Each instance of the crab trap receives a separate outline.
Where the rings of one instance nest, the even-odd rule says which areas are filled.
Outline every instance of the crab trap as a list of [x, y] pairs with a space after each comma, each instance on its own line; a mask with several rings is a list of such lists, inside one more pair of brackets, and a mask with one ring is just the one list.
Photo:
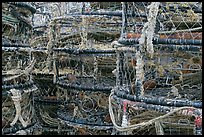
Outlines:
[[61, 135], [141, 135], [202, 135], [202, 39], [202, 2], [196, 2], [74, 2], [56, 2], [52, 3], [40, 2], [4, 2], [2, 6], [2, 101], [2, 134], [39, 134], [48, 135], [52, 134]]
[[[151, 3], [147, 2], [124, 2], [122, 5], [122, 28], [120, 38], [114, 45], [119, 49], [117, 53], [116, 82], [116, 86], [113, 88], [109, 102], [109, 109], [113, 123], [117, 130], [121, 131], [125, 134], [202, 134], [202, 108], [202, 52], [202, 39], [201, 41], [202, 35], [201, 29], [202, 29], [201, 9], [199, 3], [194, 2], [190, 3], [180, 2], [182, 3], [165, 3], [155, 2]], [[172, 113], [178, 113], [181, 111], [187, 111], [192, 108], [189, 119], [187, 115], [178, 116]], [[126, 51], [127, 46], [135, 48], [133, 58], [128, 57], [131, 55]], [[111, 99], [115, 104], [119, 103], [120, 105], [116, 107], [115, 113], [114, 115]], [[132, 107], [131, 100], [135, 106], [133, 110]], [[186, 126], [183, 129], [183, 121]], [[132, 112], [128, 112], [130, 107]], [[164, 110], [168, 108], [168, 112]], [[170, 14], [173, 12], [177, 14]], [[121, 106], [120, 110], [117, 108]]]
[[30, 58], [30, 52], [29, 39], [31, 35], [31, 28], [30, 18], [35, 12], [35, 8], [29, 4], [21, 2], [10, 2], [6, 3], [2, 3], [2, 134], [15, 134], [13, 135], [33, 134], [36, 127], [36, 120], [35, 113], [33, 105], [33, 94], [37, 89], [32, 79], [31, 72], [35, 63], [35, 59]]
[[[86, 15], [75, 13], [70, 13], [65, 16], [56, 17], [52, 17], [42, 34], [38, 36], [34, 35], [31, 44], [33, 48], [31, 55], [36, 58], [37, 62], [34, 67], [35, 69], [33, 72], [34, 76], [34, 80], [37, 84], [40, 90], [35, 94], [36, 108], [41, 125], [44, 131], [54, 132], [66, 134], [72, 134], [76, 131], [76, 134], [110, 134], [113, 127], [110, 118], [107, 107], [108, 102], [107, 101], [108, 95], [115, 84], [115, 75], [111, 72], [115, 69], [116, 55], [115, 48], [112, 47], [111, 42], [118, 39], [120, 35], [120, 26], [117, 22], [121, 22], [121, 17], [116, 16], [94, 15]], [[46, 83], [55, 83], [53, 84], [48, 84], [45, 86]]]

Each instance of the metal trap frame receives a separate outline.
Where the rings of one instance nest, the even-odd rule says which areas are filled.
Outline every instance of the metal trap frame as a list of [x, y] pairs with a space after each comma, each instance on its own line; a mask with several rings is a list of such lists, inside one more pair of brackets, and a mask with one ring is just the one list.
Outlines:
[[31, 24], [29, 18], [36, 12], [35, 8], [31, 5], [27, 3], [21, 2], [4, 2], [2, 10], [3, 15], [2, 18], [2, 78], [2, 135], [13, 135], [32, 134], [36, 126], [36, 120], [32, 97], [33, 93], [38, 89], [32, 80], [32, 76], [30, 74], [32, 70], [35, 63], [35, 59], [30, 58], [29, 50], [30, 52], [29, 40], [31, 33]]
[[[120, 134], [130, 134], [131, 129], [139, 129], [144, 126], [146, 131], [149, 127], [144, 124], [152, 124], [150, 120], [144, 123], [142, 121], [136, 124], [131, 125], [129, 122], [131, 119], [124, 102], [129, 101], [145, 103], [152, 107], [145, 107], [146, 112], [154, 108], [155, 111], [159, 111], [164, 107], [187, 107], [191, 107], [198, 111], [202, 107], [202, 91], [201, 93], [202, 85], [202, 78], [197, 76], [202, 73], [202, 50], [200, 45], [202, 45], [202, 32], [200, 32], [201, 23], [199, 11], [194, 11], [198, 3], [167, 3], [129, 2], [122, 2], [122, 27], [120, 39], [116, 42], [114, 42], [115, 46], [119, 49], [117, 53], [116, 84], [110, 96], [115, 96], [121, 99], [119, 107], [121, 106], [120, 112], [115, 112], [118, 116], [121, 112], [119, 119], [115, 122], [112, 110], [109, 110], [115, 127], [118, 131], [125, 131]], [[167, 129], [165, 134], [202, 134], [201, 124], [198, 129], [196, 121], [194, 124], [193, 132], [182, 132], [175, 128]], [[128, 58], [128, 54], [126, 50], [127, 47], [131, 47], [135, 48], [135, 53], [134, 58]], [[197, 18], [189, 24], [187, 21], [189, 19], [188, 12], [192, 12], [195, 13]], [[181, 17], [181, 20], [175, 20], [176, 17], [173, 17], [168, 13], [176, 10], [176, 16]], [[202, 119], [202, 115], [200, 112], [194, 119], [198, 118], [200, 120]], [[144, 132], [146, 134], [161, 134], [154, 132]], [[174, 9], [168, 9], [167, 6], [171, 7], [174, 4]], [[144, 133], [143, 130], [140, 132], [133, 132], [136, 134]], [[189, 8], [184, 10], [184, 5]], [[131, 64], [134, 69], [129, 69]], [[172, 28], [169, 31], [169, 23]], [[111, 98], [108, 103], [111, 104]], [[135, 75], [131, 76], [134, 71]], [[179, 123], [177, 127], [181, 127]], [[189, 124], [189, 128], [193, 126]], [[173, 113], [174, 109], [171, 110]]]

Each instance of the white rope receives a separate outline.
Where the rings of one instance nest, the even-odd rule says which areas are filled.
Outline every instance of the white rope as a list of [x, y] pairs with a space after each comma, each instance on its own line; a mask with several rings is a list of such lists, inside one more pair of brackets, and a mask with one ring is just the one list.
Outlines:
[[171, 114], [175, 114], [174, 113], [184, 109], [196, 109], [198, 108], [190, 107], [181, 107], [173, 109], [172, 111], [162, 116], [157, 117], [146, 122], [144, 122], [132, 125], [125, 127], [120, 126], [116, 124], [115, 119], [115, 118], [112, 107], [111, 102], [111, 96], [115, 93], [112, 91], [109, 96], [109, 113], [113, 124], [118, 131], [127, 131], [139, 128], [143, 126], [147, 126], [151, 124], [157, 122], [155, 121], [159, 121], [171, 115]]
[[79, 32], [81, 39], [81, 46], [79, 47], [83, 48], [81, 47], [86, 48], [87, 45], [88, 47], [87, 43], [88, 45], [87, 41], [88, 31], [87, 33], [88, 23], [87, 17], [83, 16], [82, 17], [82, 21], [80, 25], [82, 26], [80, 33]]
[[27, 124], [23, 119], [21, 113], [21, 109], [20, 102], [22, 98], [20, 90], [12, 89], [10, 90], [13, 96], [11, 96], [11, 97], [14, 102], [15, 107], [16, 109], [16, 113], [15, 117], [11, 123], [10, 124], [11, 126], [15, 125], [15, 124], [17, 121], [18, 119], [20, 121], [24, 128], [25, 126], [26, 128]]
[[27, 132], [24, 130], [20, 130], [18, 131], [14, 134], [12, 135], [27, 135]]
[[140, 39], [139, 40], [139, 44], [144, 46], [141, 47], [147, 48], [146, 49], [149, 54], [150, 52], [151, 58], [153, 55], [153, 51], [154, 53], [152, 41], [154, 33], [156, 23], [156, 19], [159, 9], [160, 2], [152, 2], [147, 8], [149, 9], [149, 13], [147, 18], [148, 22], [145, 23], [143, 28], [142, 30], [142, 34]]
[[7, 81], [17, 78], [24, 74], [27, 76], [29, 76], [29, 75], [33, 70], [34, 66], [36, 62], [36, 59], [33, 59], [29, 65], [23, 70], [19, 69], [12, 69], [5, 72], [6, 73], [3, 72], [4, 75], [14, 75], [16, 76], [11, 76], [7, 78], [4, 78], [3, 80], [4, 82]]
[[156, 134], [159, 135], [164, 135], [164, 131], [160, 121], [156, 121], [155, 124]]
[[112, 47], [116, 46], [114, 45], [118, 46], [122, 46], [122, 44], [121, 44], [117, 41], [113, 41], [111, 44]]
[[[137, 65], [135, 67], [136, 72], [135, 79], [136, 77], [135, 82], [136, 85], [137, 83], [138, 82], [136, 81], [141, 80], [142, 83], [144, 80], [144, 73], [145, 75], [144, 70], [144, 60], [143, 62], [142, 57], [140, 53], [141, 52], [136, 52]], [[140, 87], [140, 91], [139, 91], [141, 95], [144, 95], [144, 88], [142, 84]]]

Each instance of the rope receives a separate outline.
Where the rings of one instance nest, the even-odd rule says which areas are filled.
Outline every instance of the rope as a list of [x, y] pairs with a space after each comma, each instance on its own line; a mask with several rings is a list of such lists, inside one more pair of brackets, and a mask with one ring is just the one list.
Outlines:
[[156, 18], [158, 13], [160, 2], [153, 2], [147, 7], [149, 10], [149, 14], [147, 18], [148, 22], [145, 23], [143, 28], [142, 30], [142, 34], [140, 39], [139, 40], [139, 44], [144, 45], [142, 46], [146, 46], [143, 48], [146, 48], [148, 53], [150, 53], [151, 57], [153, 56], [153, 51], [154, 53], [153, 46], [153, 41], [152, 43], [155, 28], [156, 24]]
[[162, 116], [157, 117], [146, 122], [144, 122], [132, 125], [125, 127], [120, 126], [116, 124], [115, 119], [115, 118], [112, 107], [111, 102], [111, 97], [114, 93], [115, 92], [111, 92], [111, 94], [109, 96], [109, 113], [113, 124], [118, 131], [126, 131], [133, 130], [139, 128], [143, 126], [147, 126], [151, 124], [161, 120], [171, 115], [171, 114], [175, 114], [174, 113], [184, 109], [196, 109], [198, 108], [190, 107], [183, 107], [177, 108], [166, 114]]
[[164, 135], [164, 131], [162, 126], [160, 122], [161, 121], [156, 121], [155, 124], [156, 134], [159, 135]]
[[11, 89], [11, 93], [14, 95], [12, 96], [11, 97], [14, 103], [16, 109], [16, 113], [15, 117], [11, 123], [9, 124], [12, 126], [14, 126], [18, 120], [20, 121], [24, 128], [25, 127], [28, 125], [27, 122], [24, 121], [21, 114], [21, 109], [20, 102], [22, 98], [21, 93], [19, 90]]

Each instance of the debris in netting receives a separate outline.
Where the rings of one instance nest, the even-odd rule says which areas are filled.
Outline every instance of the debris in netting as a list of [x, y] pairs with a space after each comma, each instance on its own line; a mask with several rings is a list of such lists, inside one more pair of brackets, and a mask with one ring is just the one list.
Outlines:
[[126, 135], [202, 135], [202, 2], [197, 2], [2, 2], [2, 135]]

